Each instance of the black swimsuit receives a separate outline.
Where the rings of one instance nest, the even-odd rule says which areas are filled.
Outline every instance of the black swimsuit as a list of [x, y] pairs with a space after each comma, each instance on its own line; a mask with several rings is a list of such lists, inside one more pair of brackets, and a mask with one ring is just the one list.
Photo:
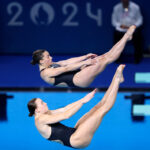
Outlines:
[[71, 135], [77, 130], [75, 128], [71, 128], [64, 125], [60, 123], [57, 123], [53, 124], [49, 124], [51, 125], [47, 124], [51, 127], [51, 134], [49, 138], [48, 139], [48, 140], [58, 142], [66, 146], [72, 147], [70, 143], [70, 139]]
[[[54, 85], [57, 85], [63, 82], [65, 83], [70, 87], [77, 87], [73, 82], [73, 78], [75, 74], [79, 71], [79, 69], [75, 71], [66, 72], [61, 74], [57, 76], [55, 76], [55, 81]], [[53, 64], [48, 67], [50, 68], [57, 68], [62, 66], [58, 64], [57, 64]], [[41, 72], [47, 68], [45, 68], [40, 71]]]

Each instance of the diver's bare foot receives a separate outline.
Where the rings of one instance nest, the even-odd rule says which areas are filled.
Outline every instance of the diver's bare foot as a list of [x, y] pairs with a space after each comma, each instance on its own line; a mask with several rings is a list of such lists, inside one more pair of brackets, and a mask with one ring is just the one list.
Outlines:
[[120, 84], [121, 83], [124, 81], [123, 72], [123, 71], [125, 67], [126, 66], [122, 64], [118, 66], [120, 67], [117, 68], [114, 78], [115, 76], [115, 79], [119, 80]]
[[126, 33], [124, 33], [128, 36], [128, 40], [131, 40], [132, 38], [132, 36], [136, 28], [136, 26], [135, 25], [131, 25], [128, 29]]

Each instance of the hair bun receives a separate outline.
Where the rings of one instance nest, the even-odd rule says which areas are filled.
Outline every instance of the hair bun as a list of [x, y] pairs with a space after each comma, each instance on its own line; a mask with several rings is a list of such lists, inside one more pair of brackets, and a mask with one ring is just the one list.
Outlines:
[[34, 115], [30, 113], [29, 114], [28, 116], [31, 117]]
[[31, 60], [30, 64], [34, 65], [37, 64], [33, 61], [35, 60]]

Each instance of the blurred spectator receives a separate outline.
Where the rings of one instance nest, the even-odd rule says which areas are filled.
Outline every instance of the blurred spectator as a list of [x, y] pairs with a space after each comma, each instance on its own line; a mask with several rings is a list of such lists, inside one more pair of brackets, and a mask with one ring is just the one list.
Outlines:
[[[132, 41], [135, 50], [134, 51], [134, 61], [135, 63], [139, 63], [142, 58], [142, 42], [141, 27], [143, 23], [143, 18], [141, 13], [140, 8], [138, 5], [133, 2], [129, 0], [121, 0], [121, 2], [114, 6], [112, 16], [112, 24], [115, 28], [114, 37], [114, 43], [118, 42], [122, 37], [129, 27], [129, 26], [134, 25], [138, 26], [133, 36]], [[120, 59], [121, 57], [117, 60], [117, 62], [121, 61]]]

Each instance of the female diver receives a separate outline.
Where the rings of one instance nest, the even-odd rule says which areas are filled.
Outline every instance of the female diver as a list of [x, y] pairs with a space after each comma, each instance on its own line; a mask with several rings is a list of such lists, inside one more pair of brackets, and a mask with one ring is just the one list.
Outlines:
[[47, 140], [59, 142], [64, 145], [75, 148], [82, 148], [87, 147], [90, 143], [93, 137], [95, 132], [100, 125], [103, 118], [107, 112], [111, 109], [115, 102], [120, 83], [122, 83], [124, 80], [122, 72], [123, 72], [125, 65], [120, 65], [117, 69], [110, 86], [109, 87], [101, 101], [96, 105], [88, 112], [83, 116], [79, 120], [76, 124], [74, 128], [71, 128], [64, 125], [59, 122], [66, 119], [68, 119], [78, 111], [82, 106], [84, 104], [91, 100], [94, 96], [96, 92], [96, 88], [91, 92], [81, 99], [73, 103], [66, 106], [66, 107], [54, 110], [49, 110], [47, 104], [42, 100], [39, 98], [35, 98], [28, 102], [29, 117], [30, 116], [34, 116], [35, 120], [35, 125], [40, 134]]
[[102, 55], [98, 56], [95, 54], [91, 54], [91, 53], [80, 57], [72, 58], [67, 60], [56, 62], [52, 62], [52, 58], [47, 50], [37, 50], [33, 52], [33, 54], [31, 64], [36, 65], [34, 64], [39, 64], [40, 75], [42, 79], [48, 83], [56, 86], [71, 87], [80, 87], [82, 88], [87, 87], [92, 83], [96, 76], [100, 74], [105, 68], [107, 65], [113, 62], [118, 59], [118, 58], [122, 52], [125, 46], [126, 42], [132, 38], [132, 34], [134, 33], [136, 26], [132, 25], [128, 30], [120, 41], [112, 47], [112, 49], [106, 53]]

